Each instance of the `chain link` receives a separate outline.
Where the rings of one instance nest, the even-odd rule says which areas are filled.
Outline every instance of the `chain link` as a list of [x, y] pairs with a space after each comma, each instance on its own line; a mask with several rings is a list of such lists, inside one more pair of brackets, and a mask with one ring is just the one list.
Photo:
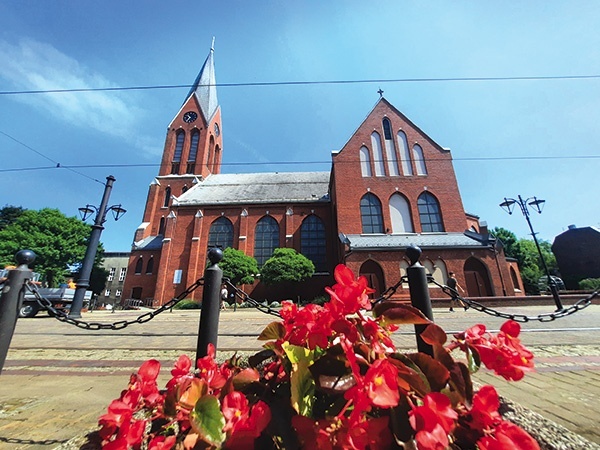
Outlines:
[[98, 330], [120, 330], [125, 328], [130, 325], [138, 323], [140, 324], [145, 323], [151, 320], [156, 316], [167, 310], [171, 310], [175, 305], [185, 298], [199, 287], [203, 285], [204, 279], [200, 278], [179, 295], [155, 310], [143, 314], [132, 320], [123, 320], [112, 323], [108, 323], [88, 322], [70, 317], [65, 312], [55, 309], [50, 301], [42, 296], [39, 292], [37, 285], [28, 281], [26, 284], [27, 289], [34, 295], [37, 302], [41, 308], [47, 310], [51, 316], [62, 322], [70, 324], [82, 329], [97, 331]]
[[435, 281], [431, 275], [428, 275], [428, 282], [432, 283], [441, 288], [444, 293], [453, 298], [463, 302], [470, 307], [476, 310], [492, 316], [513, 320], [517, 322], [527, 323], [533, 321], [546, 322], [550, 322], [563, 317], [571, 315], [591, 305], [593, 299], [600, 296], [600, 289], [594, 292], [588, 296], [579, 300], [574, 304], [566, 308], [550, 313], [545, 313], [534, 316], [529, 316], [521, 314], [514, 314], [503, 312], [487, 307], [480, 303], [460, 296], [457, 291], [445, 285], [442, 285]]
[[[280, 313], [272, 308], [266, 305], [262, 304], [256, 300], [252, 298], [242, 290], [238, 288], [227, 278], [223, 278], [223, 283], [227, 285], [234, 293], [234, 296], [240, 298], [242, 302], [246, 302], [250, 304], [254, 308], [266, 314], [272, 315], [277, 317], [281, 317]], [[234, 297], [234, 303], [236, 300]]]
[[387, 300], [396, 293], [397, 290], [400, 285], [408, 282], [408, 277], [406, 276], [402, 276], [398, 282], [394, 285], [390, 287], [387, 288], [381, 295], [381, 296], [376, 299], [372, 300], [372, 305], [375, 305], [383, 301]]

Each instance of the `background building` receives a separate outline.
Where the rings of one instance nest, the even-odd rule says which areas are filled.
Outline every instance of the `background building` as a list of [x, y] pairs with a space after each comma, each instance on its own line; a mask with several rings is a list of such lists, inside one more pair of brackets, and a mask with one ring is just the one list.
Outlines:
[[574, 225], [570, 225], [566, 231], [555, 237], [552, 247], [552, 251], [556, 257], [561, 276], [567, 289], [579, 289], [579, 281], [588, 278], [600, 278], [600, 230], [596, 227], [584, 227], [578, 228]]
[[[169, 125], [159, 174], [150, 185], [143, 221], [135, 234], [124, 290], [128, 298], [157, 300], [156, 304], [163, 304], [204, 274], [207, 249], [213, 246], [234, 247], [256, 258], [260, 267], [278, 246], [294, 248], [314, 262], [317, 274], [295, 294], [309, 299], [322, 293], [322, 288], [332, 283], [333, 268], [340, 262], [347, 264], [355, 273], [367, 276], [377, 295], [398, 281], [409, 265], [404, 249], [417, 244], [423, 251], [422, 262], [441, 285], [446, 282], [448, 272], [453, 271], [470, 297], [502, 295], [515, 295], [515, 287], [520, 288], [518, 270], [507, 263], [502, 248], [497, 246], [477, 217], [464, 211], [450, 152], [436, 143], [381, 95], [374, 107], [341, 149], [332, 153], [332, 169], [328, 172], [221, 174], [222, 144], [221, 110], [217, 98], [213, 48], [211, 50], [196, 81]], [[251, 289], [253, 298], [281, 299], [292, 294], [271, 289], [258, 282]], [[396, 295], [408, 297], [408, 289], [404, 285]], [[432, 297], [443, 296], [438, 288], [432, 285]]]
[[108, 275], [106, 285], [104, 291], [99, 294], [97, 301], [97, 306], [109, 304], [113, 305], [122, 299], [124, 290], [124, 286], [130, 254], [129, 252], [105, 252], [103, 255], [103, 267], [108, 271]]

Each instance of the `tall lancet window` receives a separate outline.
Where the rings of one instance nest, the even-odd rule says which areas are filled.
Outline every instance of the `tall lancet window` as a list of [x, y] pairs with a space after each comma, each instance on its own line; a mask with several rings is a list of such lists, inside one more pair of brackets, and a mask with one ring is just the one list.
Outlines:
[[185, 137], [184, 131], [178, 130], [176, 137], [176, 145], [174, 154], [172, 164], [171, 174], [179, 174], [181, 159]]
[[424, 157], [423, 151], [421, 147], [416, 143], [413, 147], [413, 155], [415, 162], [417, 175], [427, 175], [427, 170]]
[[422, 232], [444, 232], [444, 227], [442, 217], [438, 200], [431, 194], [426, 191], [419, 196], [417, 203], [420, 217]]
[[371, 177], [372, 175], [370, 156], [369, 150], [366, 146], [362, 146], [359, 151], [362, 177]]
[[407, 139], [406, 135], [403, 131], [399, 131], [397, 134], [399, 146], [399, 150], [401, 161], [402, 171], [405, 176], [412, 176], [413, 172], [410, 153]]
[[163, 203], [163, 207], [168, 207], [170, 202], [172, 190], [171, 191], [171, 187], [167, 187], [165, 190], [165, 194]]
[[384, 132], [385, 148], [386, 155], [388, 168], [388, 174], [391, 176], [400, 176], [397, 159], [396, 155], [395, 146], [393, 139], [390, 122], [388, 118], [384, 118], [382, 123]]
[[362, 234], [384, 233], [382, 210], [381, 202], [376, 196], [370, 193], [366, 193], [360, 200], [360, 210], [362, 226]]
[[189, 156], [188, 159], [186, 173], [190, 174], [194, 173], [199, 141], [199, 136], [200, 134], [198, 130], [193, 130], [191, 136]]
[[375, 174], [376, 177], [380, 177], [385, 176], [385, 165], [380, 134], [374, 131], [371, 135], [371, 141], [372, 145], [374, 162]]
[[259, 266], [261, 266], [272, 256], [275, 249], [279, 247], [279, 226], [276, 220], [269, 216], [265, 216], [259, 220], [255, 228], [255, 236], [254, 257], [257, 261]]
[[206, 163], [207, 168], [212, 171], [212, 166], [214, 155], [214, 153], [215, 141], [213, 136], [211, 136], [209, 142], [209, 146], [207, 158]]

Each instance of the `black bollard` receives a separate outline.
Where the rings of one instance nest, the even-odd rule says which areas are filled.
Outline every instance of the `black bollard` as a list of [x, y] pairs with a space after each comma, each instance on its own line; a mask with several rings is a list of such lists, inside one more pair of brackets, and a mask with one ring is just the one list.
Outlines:
[[[407, 268], [407, 273], [412, 307], [419, 309], [428, 319], [433, 320], [433, 316], [427, 278], [426, 269], [418, 262], [422, 252], [420, 248], [415, 246], [411, 246], [406, 249], [406, 254], [411, 262], [411, 266]], [[428, 325], [415, 325], [415, 331], [418, 351], [433, 356], [433, 348], [422, 340], [421, 334]]]
[[217, 345], [219, 316], [220, 314], [220, 296], [223, 272], [218, 266], [223, 257], [223, 252], [218, 248], [211, 248], [208, 252], [208, 258], [212, 264], [205, 271], [202, 303], [196, 357], [196, 365], [198, 359], [207, 355], [207, 350], [208, 344], [213, 344], [216, 351]]
[[15, 258], [19, 266], [15, 269], [9, 271], [7, 279], [2, 288], [2, 294], [0, 298], [0, 374], [5, 361], [15, 328], [19, 310], [22, 305], [24, 296], [26, 280], [30, 279], [32, 271], [28, 267], [29, 264], [33, 263], [36, 257], [35, 253], [30, 250], [21, 250], [16, 254]]

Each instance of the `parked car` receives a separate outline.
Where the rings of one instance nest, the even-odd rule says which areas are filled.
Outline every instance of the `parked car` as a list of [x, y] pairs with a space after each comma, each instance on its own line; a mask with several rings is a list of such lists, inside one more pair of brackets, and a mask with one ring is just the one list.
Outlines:
[[[541, 276], [538, 281], [538, 286], [540, 293], [549, 293], [550, 289], [548, 283], [548, 276]], [[550, 275], [550, 277], [553, 281], [558, 290], [566, 290], [563, 280], [559, 277]]]
[[[76, 289], [61, 287], [59, 288], [39, 288], [38, 291], [40, 295], [51, 302], [53, 307], [58, 310], [69, 311]], [[19, 317], [24, 318], [34, 317], [39, 312], [41, 308], [32, 292], [26, 292], [24, 300], [19, 310]], [[92, 297], [92, 291], [86, 291], [84, 298], [84, 305], [90, 301]]]

